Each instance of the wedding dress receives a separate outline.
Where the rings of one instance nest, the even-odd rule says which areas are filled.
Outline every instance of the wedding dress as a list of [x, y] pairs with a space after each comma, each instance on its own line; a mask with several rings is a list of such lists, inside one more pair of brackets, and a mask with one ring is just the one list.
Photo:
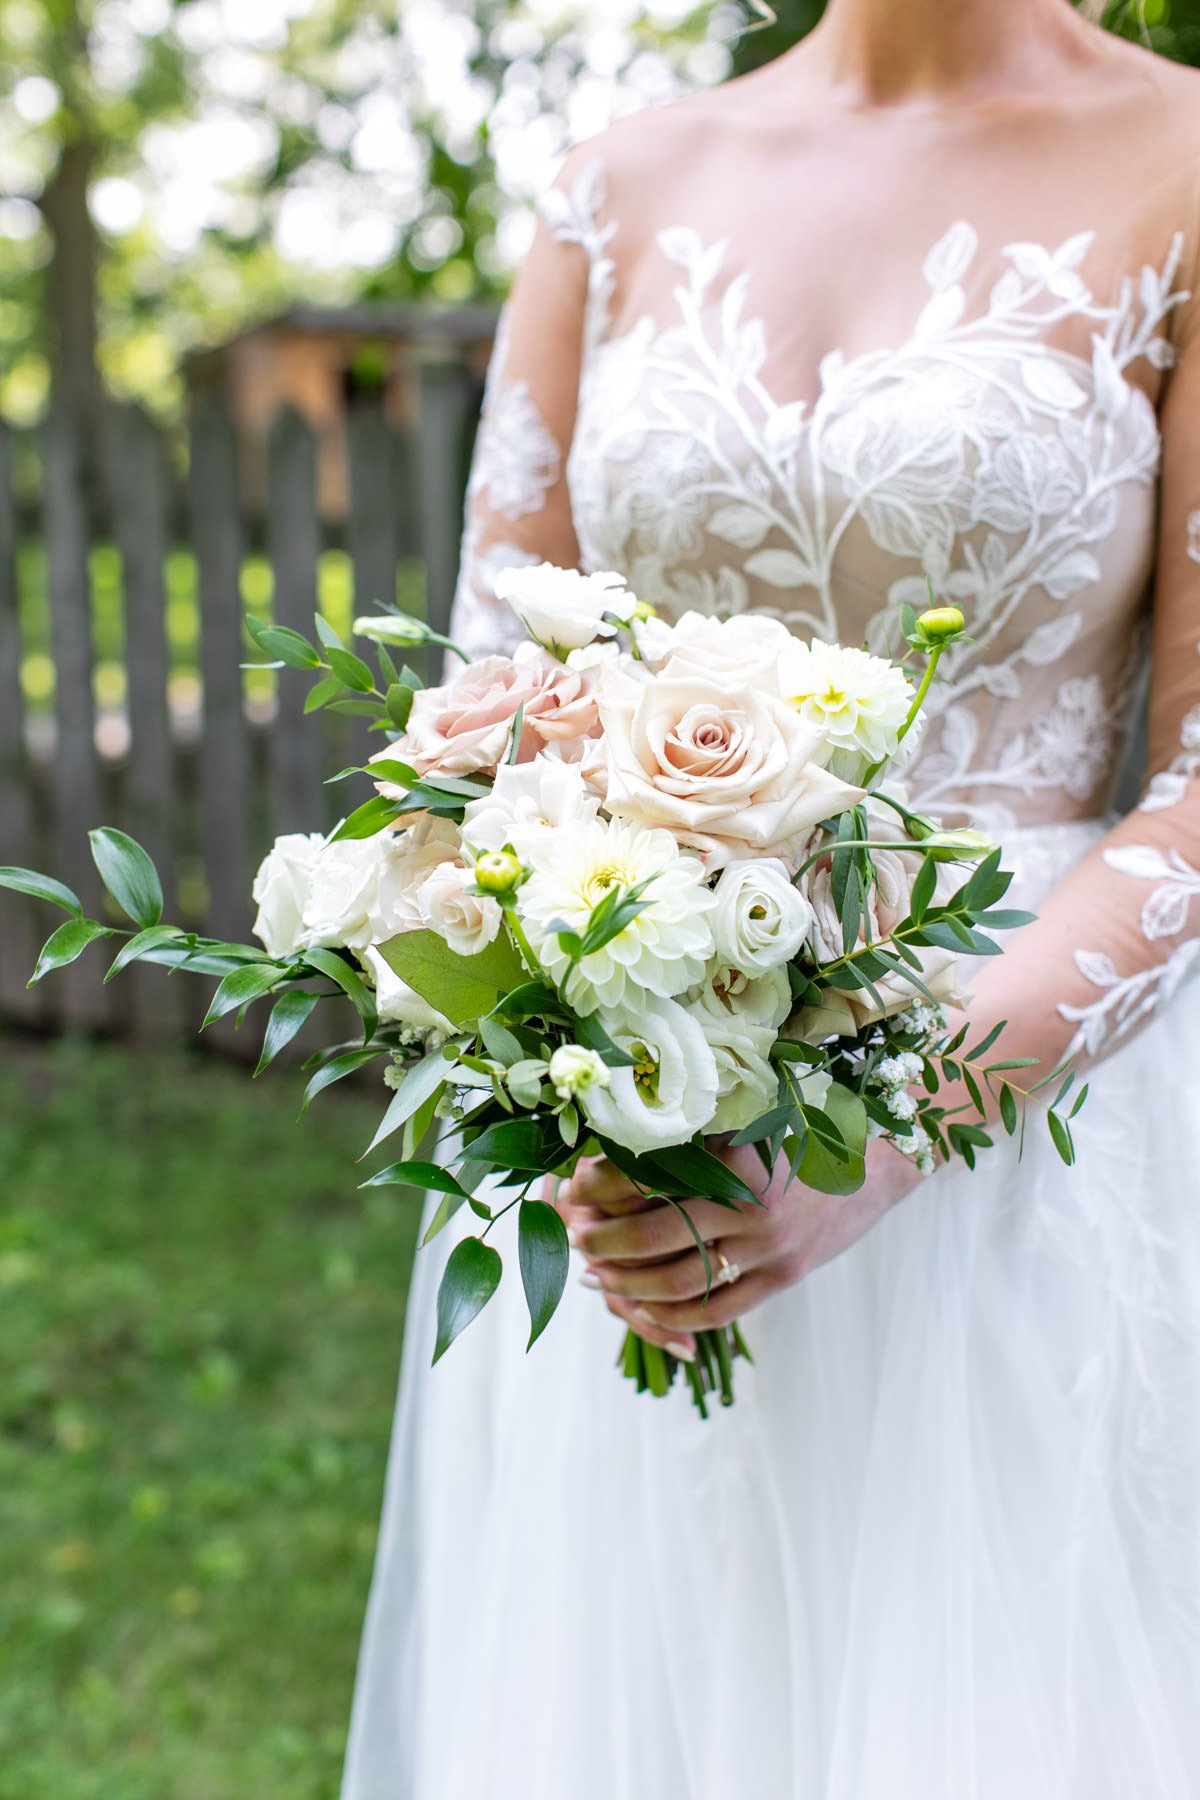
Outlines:
[[[433, 1371], [433, 1300], [450, 1233], [418, 1255], [382, 1534], [355, 1701], [343, 1800], [1194, 1800], [1200, 1793], [1200, 1015], [1185, 982], [1200, 950], [1200, 311], [1197, 288], [1199, 140], [1172, 72], [1120, 129], [1033, 113], [1018, 143], [945, 118], [910, 166], [843, 194], [837, 169], [797, 193], [736, 180], [737, 156], [694, 102], [613, 129], [567, 158], [503, 324], [474, 463], [455, 636], [474, 654], [507, 646], [513, 625], [490, 591], [498, 567], [538, 560], [617, 570], [662, 613], [766, 611], [799, 632], [885, 646], [903, 600], [961, 605], [973, 642], [956, 648], [910, 779], [918, 804], [997, 835], [1018, 875], [1013, 902], [1042, 910], [1004, 962], [1022, 1026], [1051, 1059], [1071, 1048], [1094, 1069], [1071, 1172], [1032, 1125], [1021, 1162], [1005, 1140], [971, 1173], [946, 1169], [928, 1179], [849, 1252], [750, 1315], [735, 1408], [703, 1424], [678, 1386], [664, 1402], [638, 1397], [612, 1366], [624, 1328], [577, 1282], [533, 1354], [515, 1278]], [[1110, 815], [1110, 794], [1152, 621], [1150, 781], [1125, 819]]]

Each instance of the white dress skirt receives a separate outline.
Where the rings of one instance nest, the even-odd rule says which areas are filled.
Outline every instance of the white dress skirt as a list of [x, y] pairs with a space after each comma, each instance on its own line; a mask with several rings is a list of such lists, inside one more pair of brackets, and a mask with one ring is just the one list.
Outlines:
[[[1043, 1129], [1030, 1129], [1022, 1162], [1006, 1141], [970, 1171], [934, 1175], [847, 1253], [748, 1316], [755, 1367], [739, 1365], [736, 1406], [701, 1422], [681, 1385], [663, 1402], [639, 1396], [613, 1367], [624, 1328], [574, 1280], [547, 1335], [525, 1356], [526, 1314], [513, 1253], [500, 1294], [436, 1369], [430, 1369], [436, 1291], [451, 1233], [418, 1255], [379, 1550], [356, 1691], [343, 1800], [1193, 1800], [1200, 1791], [1200, 1012], [1189, 994], [1097, 1070], [1078, 1126], [1079, 1164], [1065, 1171]], [[1014, 831], [1006, 843], [1016, 904], [1034, 906], [1103, 831], [1090, 823]]]

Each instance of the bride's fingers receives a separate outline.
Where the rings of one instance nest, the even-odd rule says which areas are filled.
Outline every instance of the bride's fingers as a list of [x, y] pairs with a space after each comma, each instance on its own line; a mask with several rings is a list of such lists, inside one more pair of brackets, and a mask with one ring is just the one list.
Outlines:
[[[714, 1253], [710, 1255], [711, 1284], [707, 1276], [703, 1258], [696, 1248], [669, 1260], [655, 1263], [645, 1262], [619, 1265], [602, 1261], [590, 1263], [587, 1273], [580, 1278], [586, 1285], [600, 1288], [608, 1295], [636, 1301], [680, 1302], [702, 1298], [707, 1290], [720, 1291], [719, 1267]], [[738, 1264], [745, 1270], [754, 1251], [747, 1240], [723, 1239], [721, 1247], [730, 1264]]]
[[[674, 1206], [658, 1203], [640, 1212], [600, 1219], [584, 1216], [568, 1219], [568, 1227], [577, 1246], [591, 1260], [641, 1261], [662, 1259], [694, 1248], [695, 1240], [687, 1221]], [[697, 1200], [688, 1203], [687, 1212], [696, 1230], [705, 1241], [718, 1238], [729, 1231], [733, 1216], [729, 1209], [708, 1201]]]
[[696, 1331], [721, 1327], [737, 1320], [776, 1291], [777, 1285], [764, 1269], [744, 1274], [739, 1280], [714, 1288], [706, 1304], [702, 1298], [680, 1301], [639, 1301], [630, 1304], [643, 1308], [657, 1329], [673, 1336], [685, 1336]]
[[661, 1327], [638, 1304], [615, 1297], [605, 1296], [605, 1302], [610, 1312], [630, 1326], [639, 1336], [685, 1361], [693, 1361], [695, 1357], [695, 1340], [690, 1333]]
[[603, 1157], [581, 1158], [571, 1179], [564, 1187], [560, 1196], [560, 1205], [598, 1207], [611, 1212], [637, 1210], [649, 1204], [645, 1195], [609, 1161]]

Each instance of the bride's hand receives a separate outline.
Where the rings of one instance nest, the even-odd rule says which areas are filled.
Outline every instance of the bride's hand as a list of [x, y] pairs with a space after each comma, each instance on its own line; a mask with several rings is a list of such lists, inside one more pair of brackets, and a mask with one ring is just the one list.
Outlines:
[[[866, 1183], [849, 1197], [829, 1196], [788, 1180], [787, 1160], [780, 1160], [769, 1182], [757, 1155], [750, 1147], [723, 1149], [721, 1158], [761, 1197], [764, 1205], [731, 1210], [703, 1199], [687, 1203], [687, 1211], [709, 1250], [714, 1282], [706, 1303], [704, 1262], [686, 1222], [671, 1204], [648, 1202], [614, 1166], [601, 1158], [584, 1159], [557, 1200], [574, 1242], [589, 1261], [584, 1283], [601, 1289], [609, 1309], [644, 1337], [681, 1356], [694, 1352], [694, 1332], [726, 1325], [850, 1247], [920, 1180], [911, 1163], [885, 1142], [868, 1145]], [[737, 1268], [738, 1279], [719, 1281], [722, 1267]]]

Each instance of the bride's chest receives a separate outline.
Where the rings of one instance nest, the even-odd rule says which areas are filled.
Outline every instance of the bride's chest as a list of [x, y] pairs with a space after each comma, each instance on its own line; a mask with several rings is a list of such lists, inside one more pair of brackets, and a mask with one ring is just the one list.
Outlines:
[[[1052, 248], [1022, 242], [985, 253], [970, 225], [958, 222], [920, 260], [920, 288], [902, 296], [890, 331], [878, 348], [828, 351], [813, 364], [813, 333], [779, 287], [732, 265], [728, 244], [683, 228], [659, 232], [656, 247], [671, 270], [670, 296], [619, 330], [605, 326], [604, 266], [593, 270], [595, 302], [569, 473], [584, 555], [596, 566], [621, 566], [660, 605], [724, 611], [759, 605], [794, 624], [845, 637], [869, 634], [898, 600], [923, 597], [927, 580], [965, 605], [982, 631], [1024, 597], [1022, 629], [1035, 628], [1086, 586], [1091, 607], [1121, 608], [1144, 581], [1153, 530], [1153, 487], [1160, 447], [1153, 397], [1169, 358], [1168, 327], [1176, 304], [1178, 248], [1098, 294], [1084, 277], [1093, 234], [1081, 233]], [[863, 343], [866, 334], [847, 313], [846, 343]]]

